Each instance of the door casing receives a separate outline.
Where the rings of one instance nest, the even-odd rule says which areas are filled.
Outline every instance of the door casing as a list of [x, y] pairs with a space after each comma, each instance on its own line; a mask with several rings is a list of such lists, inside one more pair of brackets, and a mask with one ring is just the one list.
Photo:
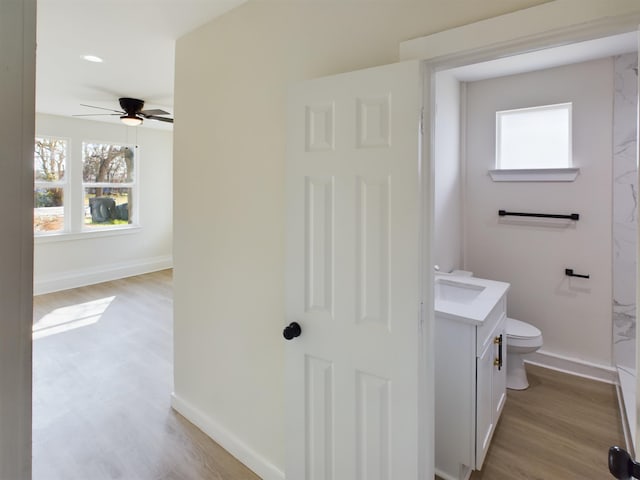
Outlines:
[[[436, 73], [455, 68], [523, 54], [537, 50], [543, 50], [575, 43], [603, 38], [623, 33], [638, 32], [639, 44], [638, 54], [640, 59], [640, 7], [637, 13], [602, 18], [586, 23], [568, 27], [560, 31], [553, 30], [509, 40], [488, 47], [460, 49], [448, 54], [431, 59], [428, 47], [422, 52], [412, 52], [401, 59], [422, 59], [424, 80], [423, 123], [423, 142], [422, 146], [423, 164], [431, 171], [432, 177], [435, 170], [435, 155], [438, 139], [435, 131], [436, 109], [435, 95], [436, 83]], [[431, 237], [430, 245], [434, 245], [434, 178], [423, 180], [431, 183], [423, 186], [424, 211], [431, 214], [423, 224], [423, 234]], [[422, 260], [423, 284], [425, 288], [433, 288], [432, 274], [434, 262], [433, 251], [425, 251]], [[428, 333], [426, 337], [429, 342], [433, 341], [433, 328], [435, 320], [434, 304], [424, 306], [425, 328]], [[637, 395], [636, 408], [638, 413], [635, 429], [630, 433], [636, 440], [636, 444], [640, 445], [640, 399]], [[432, 344], [426, 346], [425, 368], [429, 373], [435, 361]], [[425, 414], [433, 414], [434, 410], [433, 398], [425, 395]], [[638, 261], [636, 301], [640, 300], [640, 263]], [[431, 371], [428, 375], [427, 385], [433, 392], [433, 376]], [[640, 336], [636, 336], [636, 351], [640, 353]], [[640, 371], [640, 355], [636, 355], [636, 371]], [[461, 37], [465, 36], [464, 26], [456, 30]], [[636, 380], [636, 392], [640, 392], [640, 375]], [[640, 241], [637, 247], [636, 257], [640, 259]], [[640, 140], [636, 154], [640, 159]], [[433, 429], [424, 433], [433, 437]], [[633, 452], [632, 445], [627, 445], [628, 451]], [[433, 300], [430, 295], [422, 295], [425, 298]]]
[[[426, 245], [433, 246], [434, 226], [434, 179], [433, 175], [434, 169], [435, 147], [438, 140], [435, 131], [435, 91], [436, 81], [435, 74], [440, 71], [522, 54], [535, 50], [542, 50], [569, 44], [601, 38], [627, 32], [637, 31], [640, 23], [640, 8], [637, 13], [612, 17], [604, 17], [591, 22], [568, 27], [560, 31], [555, 29], [537, 34], [509, 40], [488, 47], [460, 49], [454, 52], [435, 58], [430, 58], [428, 50], [416, 56], [405, 56], [402, 60], [415, 59], [423, 59], [423, 110], [421, 154], [423, 159], [422, 164], [432, 174], [421, 175], [423, 211], [427, 217], [421, 226], [421, 238], [425, 240], [430, 238], [431, 242], [422, 241], [423, 251], [419, 261], [421, 265], [423, 291], [423, 298], [429, 301], [423, 305], [423, 311], [426, 345], [422, 352], [421, 365], [427, 379], [420, 391], [423, 408], [421, 412], [423, 419], [431, 419], [434, 411], [433, 381], [434, 377], [433, 337], [432, 333], [435, 320], [432, 292], [433, 288], [433, 252]], [[433, 421], [420, 422], [430, 427], [421, 429], [419, 434], [423, 437], [423, 444], [434, 445]], [[424, 452], [426, 464], [434, 465], [433, 451]], [[636, 428], [636, 432], [632, 432], [640, 442], [640, 428]], [[463, 28], [457, 29], [461, 37], [465, 35]], [[640, 352], [640, 337], [637, 337], [637, 348]], [[640, 391], [640, 380], [636, 389]], [[637, 257], [640, 257], [640, 245]], [[638, 276], [640, 288], [640, 272]], [[640, 360], [637, 366], [640, 370]]]

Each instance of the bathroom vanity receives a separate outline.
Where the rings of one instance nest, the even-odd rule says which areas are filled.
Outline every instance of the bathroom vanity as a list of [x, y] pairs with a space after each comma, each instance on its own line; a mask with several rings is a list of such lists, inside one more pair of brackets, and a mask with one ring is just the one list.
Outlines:
[[478, 278], [437, 274], [435, 280], [435, 456], [436, 474], [446, 480], [460, 480], [467, 479], [472, 470], [480, 470], [506, 399], [506, 294], [510, 284]]

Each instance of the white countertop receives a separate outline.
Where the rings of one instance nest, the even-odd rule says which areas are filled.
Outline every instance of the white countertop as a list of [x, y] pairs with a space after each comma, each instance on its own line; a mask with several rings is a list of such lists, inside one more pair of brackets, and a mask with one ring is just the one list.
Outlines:
[[434, 297], [435, 311], [438, 316], [477, 325], [481, 325], [499, 301], [510, 287], [509, 283], [473, 277], [436, 273], [434, 284]]

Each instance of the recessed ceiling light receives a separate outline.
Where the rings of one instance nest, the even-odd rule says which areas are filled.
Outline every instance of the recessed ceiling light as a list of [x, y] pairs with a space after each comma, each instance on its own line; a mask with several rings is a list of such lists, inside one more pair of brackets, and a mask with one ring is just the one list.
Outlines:
[[83, 55], [82, 58], [87, 61], [97, 63], [102, 63], [103, 61], [103, 59], [97, 56], [93, 55]]

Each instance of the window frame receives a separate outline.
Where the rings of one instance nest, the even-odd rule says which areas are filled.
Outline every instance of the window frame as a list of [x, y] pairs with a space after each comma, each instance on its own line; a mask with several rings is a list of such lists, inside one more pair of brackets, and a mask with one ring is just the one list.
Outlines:
[[[559, 168], [570, 168], [573, 166], [572, 151], [572, 102], [565, 102], [556, 104], [544, 105], [506, 110], [496, 111], [496, 141], [495, 156], [496, 158], [495, 169], [500, 170], [516, 170], [520, 169], [525, 170], [548, 169]], [[501, 147], [503, 135], [501, 119], [516, 114], [522, 114], [530, 112], [544, 112], [546, 111], [563, 111], [567, 112], [567, 150], [563, 154], [563, 158], [566, 158], [566, 164], [555, 166], [547, 166], [538, 168], [534, 165], [528, 165], [522, 168], [517, 168], [503, 167], [504, 160], [502, 156], [503, 153]]]
[[[70, 231], [70, 212], [72, 203], [71, 184], [70, 180], [72, 168], [72, 143], [70, 138], [62, 136], [45, 134], [36, 134], [34, 137], [34, 155], [33, 160], [34, 164], [34, 189], [34, 237], [46, 237], [65, 234]], [[36, 171], [35, 162], [36, 158], [35, 145], [38, 139], [51, 139], [65, 141], [64, 175], [63, 180], [49, 181], [36, 179]], [[49, 231], [36, 231], [35, 228], [35, 197], [37, 189], [51, 189], [58, 188], [62, 189], [63, 205], [63, 226], [61, 230]]]
[[[108, 232], [116, 232], [126, 230], [137, 229], [140, 227], [139, 220], [139, 196], [140, 158], [138, 145], [128, 142], [123, 142], [86, 139], [81, 141], [80, 150], [80, 158], [78, 164], [80, 172], [78, 174], [80, 185], [80, 192], [79, 219], [80, 229], [78, 233], [93, 235], [104, 234]], [[83, 173], [84, 169], [85, 144], [93, 144], [110, 145], [130, 148], [134, 152], [133, 173], [133, 181], [120, 183], [108, 182], [85, 182]], [[120, 224], [104, 225], [96, 227], [88, 226], [85, 222], [85, 208], [84, 201], [86, 193], [86, 188], [130, 188], [134, 206], [132, 216], [130, 210], [129, 223], [125, 224]]]
[[[51, 138], [64, 140], [66, 144], [65, 173], [63, 182], [48, 182], [35, 179], [35, 151], [34, 155], [34, 199], [37, 188], [60, 188], [59, 184], [65, 183], [63, 193], [64, 229], [48, 232], [36, 232], [34, 223], [34, 240], [36, 244], [132, 234], [141, 231], [140, 218], [140, 178], [141, 172], [140, 149], [136, 143], [108, 140], [83, 139], [75, 142], [68, 136], [45, 134], [38, 132], [34, 136], [34, 145], [37, 138]], [[84, 193], [85, 183], [83, 179], [83, 143], [106, 144], [130, 147], [134, 152], [134, 181], [125, 183], [108, 185], [115, 188], [131, 188], [134, 205], [133, 214], [130, 218], [131, 223], [117, 225], [106, 225], [99, 228], [85, 227]]]
[[[560, 103], [495, 111], [495, 167], [489, 173], [493, 181], [539, 181], [552, 182], [556, 181], [565, 182], [575, 181], [580, 169], [574, 166], [572, 145], [573, 141], [573, 102], [564, 102]], [[520, 113], [528, 111], [535, 112], [545, 111], [546, 110], [563, 110], [568, 112], [567, 131], [567, 138], [566, 165], [555, 167], [551, 166], [537, 167], [533, 165], [522, 168], [503, 168], [504, 160], [502, 156], [501, 142], [503, 137], [501, 126], [501, 119], [516, 112]]]

